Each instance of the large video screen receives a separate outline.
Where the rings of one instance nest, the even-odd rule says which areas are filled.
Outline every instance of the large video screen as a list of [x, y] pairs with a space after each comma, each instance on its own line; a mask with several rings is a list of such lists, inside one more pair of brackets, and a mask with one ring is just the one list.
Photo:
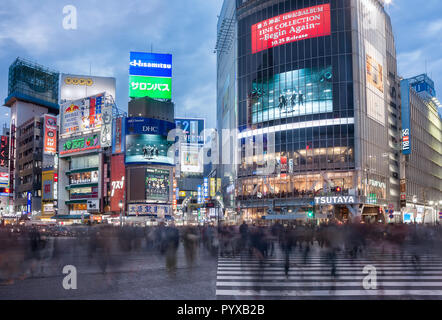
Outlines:
[[316, 6], [302, 9], [282, 14], [252, 25], [251, 30], [252, 53], [256, 53], [260, 51], [288, 43], [306, 39], [329, 35], [331, 34], [330, 13], [330, 4], [324, 4]]
[[291, 71], [274, 75], [268, 79], [263, 79], [253, 82], [253, 87], [249, 97], [252, 107], [252, 123], [254, 124], [277, 119], [300, 116], [308, 114], [328, 113], [333, 111], [332, 80], [333, 82], [332, 66], [322, 68], [309, 68]]
[[155, 200], [168, 201], [169, 198], [170, 174], [169, 170], [148, 168], [146, 170], [146, 179], [145, 177], [146, 185], [146, 200]]
[[173, 165], [174, 163], [174, 156], [172, 148], [168, 155], [169, 148], [173, 145], [174, 141], [167, 141], [167, 137], [170, 131], [175, 128], [175, 124], [173, 123], [161, 120], [137, 117], [135, 117], [126, 119], [125, 131], [126, 135], [125, 139], [126, 143], [126, 154], [125, 163], [149, 163]]
[[173, 145], [174, 141], [167, 141], [167, 137], [158, 135], [139, 134], [141, 135], [126, 135], [126, 163], [150, 163], [167, 164], [174, 165], [173, 153], [169, 158], [168, 153], [169, 148]]

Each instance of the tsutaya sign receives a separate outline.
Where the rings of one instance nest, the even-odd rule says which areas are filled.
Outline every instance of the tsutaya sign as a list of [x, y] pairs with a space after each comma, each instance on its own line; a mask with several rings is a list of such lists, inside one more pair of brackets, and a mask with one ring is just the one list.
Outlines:
[[329, 197], [315, 197], [315, 203], [316, 205], [327, 204], [350, 204], [355, 203], [355, 197], [353, 196], [331, 196]]

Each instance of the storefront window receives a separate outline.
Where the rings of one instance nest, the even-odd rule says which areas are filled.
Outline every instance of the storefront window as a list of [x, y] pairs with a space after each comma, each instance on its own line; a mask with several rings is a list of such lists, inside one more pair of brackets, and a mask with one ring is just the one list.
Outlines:
[[94, 155], [85, 156], [77, 157], [73, 157], [71, 161], [70, 168], [72, 170], [87, 168], [91, 168], [98, 167], [99, 165], [99, 155]]
[[96, 183], [98, 182], [98, 171], [92, 171], [88, 172], [76, 173], [70, 175], [70, 184], [75, 184]]

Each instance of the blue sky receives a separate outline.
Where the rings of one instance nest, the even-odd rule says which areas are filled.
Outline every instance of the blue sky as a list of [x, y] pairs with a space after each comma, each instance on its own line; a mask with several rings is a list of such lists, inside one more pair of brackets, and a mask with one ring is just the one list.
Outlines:
[[[64, 73], [89, 74], [90, 64], [93, 75], [114, 76], [117, 80], [117, 103], [121, 109], [127, 110], [129, 51], [150, 51], [152, 44], [154, 52], [173, 53], [173, 99], [176, 105], [176, 116], [206, 117], [208, 126], [215, 126], [216, 94], [216, 55], [212, 52], [215, 46], [217, 17], [223, 0], [133, 0], [129, 1], [67, 0], [18, 1], [3, 1], [0, 10], [0, 98], [2, 102], [7, 95], [7, 80], [8, 68], [17, 56], [29, 59]], [[442, 17], [442, 0], [394, 0], [387, 10], [391, 16], [395, 35], [398, 58], [399, 74], [406, 77], [424, 73], [426, 64], [428, 73], [436, 83], [437, 96], [442, 97]], [[62, 26], [64, 5], [76, 5], [78, 17], [78, 30], [65, 30]], [[8, 108], [0, 106], [0, 123], [9, 122]]]

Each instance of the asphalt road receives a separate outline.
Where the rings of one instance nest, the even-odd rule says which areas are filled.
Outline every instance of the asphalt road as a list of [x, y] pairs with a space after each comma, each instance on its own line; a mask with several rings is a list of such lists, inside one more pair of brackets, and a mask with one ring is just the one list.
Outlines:
[[[76, 239], [63, 239], [63, 252], [55, 259], [42, 259], [36, 263], [27, 262], [25, 268], [26, 274], [24, 279], [17, 279], [12, 283], [8, 283], [3, 275], [0, 287], [0, 299], [115, 299], [146, 300], [186, 299], [194, 300], [215, 299], [217, 258], [212, 256], [204, 249], [200, 247], [191, 267], [186, 260], [182, 243], [177, 251], [176, 268], [175, 272], [169, 272], [166, 267], [166, 256], [158, 253], [148, 252], [142, 250], [135, 252], [113, 252], [107, 261], [108, 265], [104, 273], [101, 267], [100, 252], [95, 253], [93, 258], [89, 259], [87, 252], [82, 247], [72, 245]], [[71, 289], [67, 290], [63, 288], [63, 279], [67, 276], [63, 272], [63, 267], [67, 265], [74, 265], [77, 271], [77, 289]], [[50, 256], [50, 249], [48, 249], [48, 256]]]

